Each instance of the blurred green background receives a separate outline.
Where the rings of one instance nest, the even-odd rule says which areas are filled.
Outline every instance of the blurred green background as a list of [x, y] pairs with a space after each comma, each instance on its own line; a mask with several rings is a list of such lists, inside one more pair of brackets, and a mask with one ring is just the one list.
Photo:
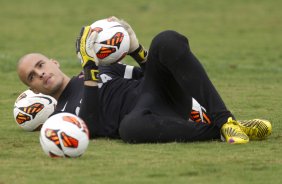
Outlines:
[[[171, 1], [167, 0], [143, 1], [132, 0], [114, 1], [83, 0], [79, 1], [71, 0], [13, 0], [7, 1], [1, 0], [0, 5], [0, 106], [1, 113], [0, 130], [0, 184], [15, 183], [158, 183], [280, 183], [282, 179], [282, 160], [281, 155], [282, 131], [281, 118], [282, 80], [282, 14], [281, 10], [282, 2], [275, 0], [198, 0], [177, 0]], [[23, 55], [30, 52], [40, 52], [60, 61], [63, 69], [68, 75], [76, 75], [80, 70], [80, 65], [76, 58], [74, 42], [82, 26], [90, 24], [96, 20], [108, 17], [113, 15], [124, 19], [132, 25], [141, 43], [148, 48], [153, 37], [158, 33], [166, 29], [172, 29], [180, 32], [189, 38], [191, 49], [203, 64], [212, 80], [230, 109], [238, 119], [263, 118], [269, 119], [273, 125], [273, 134], [266, 141], [253, 141], [246, 145], [230, 145], [216, 141], [197, 143], [178, 144], [180, 143], [128, 145], [118, 140], [97, 139], [91, 142], [85, 155], [78, 159], [50, 159], [44, 155], [39, 145], [38, 132], [27, 133], [17, 127], [12, 114], [13, 105], [16, 98], [26, 88], [18, 79], [16, 72], [16, 65], [19, 58]], [[125, 63], [136, 64], [129, 58], [125, 58]]]

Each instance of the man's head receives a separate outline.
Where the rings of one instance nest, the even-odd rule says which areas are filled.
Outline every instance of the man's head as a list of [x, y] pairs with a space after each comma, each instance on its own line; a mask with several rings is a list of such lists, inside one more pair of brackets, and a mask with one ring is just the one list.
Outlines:
[[36, 93], [41, 93], [53, 96], [57, 99], [60, 95], [69, 81], [70, 79], [60, 70], [60, 66], [58, 62], [54, 59], [50, 59], [44, 55], [39, 53], [31, 53], [25, 55], [19, 60], [17, 70], [18, 75], [21, 81], [28, 86], [32, 90]]

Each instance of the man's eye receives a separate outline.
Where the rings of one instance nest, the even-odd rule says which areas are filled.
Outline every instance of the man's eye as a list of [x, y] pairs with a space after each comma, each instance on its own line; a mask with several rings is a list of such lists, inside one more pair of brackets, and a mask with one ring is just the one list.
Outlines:
[[32, 74], [29, 78], [30, 83], [33, 79], [34, 77]]

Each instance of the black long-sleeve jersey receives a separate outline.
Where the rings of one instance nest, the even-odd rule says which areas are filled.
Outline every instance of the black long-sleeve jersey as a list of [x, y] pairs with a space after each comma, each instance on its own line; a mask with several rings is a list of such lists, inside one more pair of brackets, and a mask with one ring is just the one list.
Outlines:
[[[100, 79], [98, 92], [99, 104], [99, 122], [100, 126], [98, 131], [95, 136], [103, 136], [115, 138], [119, 137], [118, 132], [119, 123], [122, 119], [134, 106], [138, 97], [141, 86], [141, 81], [143, 77], [143, 72], [141, 68], [118, 63], [108, 66], [103, 66], [99, 67], [100, 75]], [[69, 112], [74, 114], [79, 115], [80, 109], [83, 102], [84, 89], [84, 81], [83, 74], [81, 74], [72, 78], [59, 98], [55, 113], [64, 112]]]

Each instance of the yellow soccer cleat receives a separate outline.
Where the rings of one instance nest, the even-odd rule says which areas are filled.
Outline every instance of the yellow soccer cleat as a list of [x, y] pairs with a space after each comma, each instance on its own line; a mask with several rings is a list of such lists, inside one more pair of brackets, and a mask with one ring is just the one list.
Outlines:
[[265, 139], [267, 137], [272, 133], [272, 126], [270, 122], [266, 120], [258, 119], [254, 119], [252, 120], [247, 120], [237, 121], [238, 124], [243, 131], [247, 134], [250, 139], [257, 140]]
[[249, 137], [243, 132], [238, 124], [238, 122], [234, 120], [230, 117], [226, 123], [222, 126], [221, 131], [221, 136], [222, 140], [227, 142], [231, 144], [241, 144], [248, 143], [249, 141]]

